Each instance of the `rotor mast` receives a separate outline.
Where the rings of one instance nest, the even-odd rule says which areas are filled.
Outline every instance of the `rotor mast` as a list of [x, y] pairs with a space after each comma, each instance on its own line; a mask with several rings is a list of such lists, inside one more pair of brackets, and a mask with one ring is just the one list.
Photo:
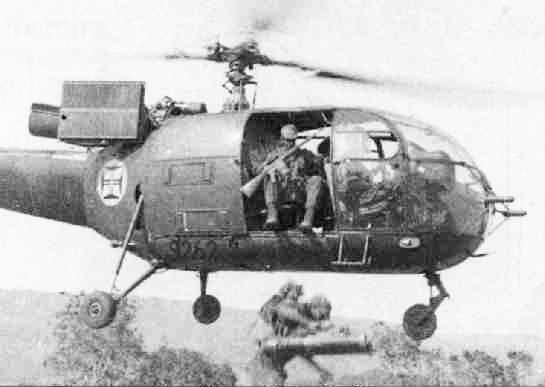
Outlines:
[[247, 98], [247, 85], [257, 85], [257, 82], [253, 78], [253, 76], [246, 73], [245, 71], [248, 66], [243, 64], [237, 59], [229, 62], [229, 70], [226, 74], [227, 81], [222, 85], [230, 94], [225, 101], [223, 105], [223, 111], [237, 111], [250, 109], [250, 105], [253, 109], [255, 102], [255, 91], [252, 105], [251, 106]]
[[[257, 83], [252, 75], [246, 73], [247, 70], [253, 70], [254, 64], [269, 64], [271, 59], [260, 53], [256, 40], [250, 40], [232, 48], [228, 48], [218, 43], [214, 48], [214, 56], [220, 60], [224, 60], [228, 62], [229, 69], [226, 73], [226, 82], [222, 85], [230, 94], [223, 105], [223, 112], [246, 110], [254, 107], [257, 88]], [[255, 85], [252, 103], [249, 102], [247, 97], [248, 85]]]

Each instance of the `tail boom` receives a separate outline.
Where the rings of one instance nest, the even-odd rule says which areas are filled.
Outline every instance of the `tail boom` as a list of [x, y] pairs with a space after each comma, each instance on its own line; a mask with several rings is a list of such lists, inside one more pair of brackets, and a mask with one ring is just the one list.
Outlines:
[[51, 151], [8, 150], [0, 150], [0, 208], [79, 225], [86, 225], [86, 219], [84, 205], [84, 187], [83, 182], [87, 157], [85, 152]]

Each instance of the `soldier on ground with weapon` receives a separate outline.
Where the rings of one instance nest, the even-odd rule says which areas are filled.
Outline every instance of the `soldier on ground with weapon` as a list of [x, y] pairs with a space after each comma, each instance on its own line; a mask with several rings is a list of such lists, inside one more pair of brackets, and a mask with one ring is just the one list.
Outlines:
[[285, 303], [296, 307], [300, 304], [299, 300], [303, 293], [302, 285], [291, 281], [289, 281], [281, 287], [277, 294], [274, 294], [261, 308], [259, 312], [260, 318], [266, 323], [273, 327], [274, 334], [278, 336], [285, 336], [284, 331], [283, 333], [284, 326], [279, 319], [281, 319], [277, 312], [277, 308], [280, 303]]
[[[301, 356], [321, 374], [322, 381], [327, 379], [332, 375], [313, 361], [311, 357], [290, 351], [272, 352], [264, 351], [261, 346], [267, 340], [272, 338], [303, 337], [331, 328], [329, 321], [331, 306], [330, 302], [324, 296], [314, 296], [310, 302], [304, 303], [297, 301], [302, 294], [302, 287], [294, 283], [287, 283], [280, 292], [265, 303], [260, 312], [260, 317], [256, 325], [256, 335], [258, 350], [250, 365], [249, 370], [252, 375], [252, 385], [283, 385], [287, 377], [284, 368], [286, 364], [296, 356]], [[285, 298], [280, 301], [279, 296], [283, 294]]]

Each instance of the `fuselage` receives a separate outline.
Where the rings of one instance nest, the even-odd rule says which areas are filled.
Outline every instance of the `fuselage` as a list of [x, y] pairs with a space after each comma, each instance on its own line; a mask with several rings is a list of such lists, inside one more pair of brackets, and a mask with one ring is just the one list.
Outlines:
[[[290, 270], [377, 273], [417, 273], [441, 270], [461, 262], [473, 253], [483, 241], [490, 210], [485, 201], [491, 190], [484, 176], [461, 147], [452, 139], [426, 124], [388, 113], [365, 109], [325, 107], [321, 108], [262, 109], [239, 112], [171, 117], [141, 143], [119, 143], [83, 152], [30, 152], [5, 150], [0, 153], [0, 207], [91, 228], [113, 241], [123, 241], [140, 195], [145, 195], [130, 247], [131, 252], [146, 260], [159, 259], [169, 268], [185, 270]], [[323, 156], [325, 183], [321, 213], [312, 234], [303, 234], [287, 223], [283, 231], [264, 231], [262, 226], [265, 215], [262, 189], [247, 199], [239, 189], [252, 178], [251, 163], [265, 155], [259, 154], [264, 142], [276, 140], [280, 125], [293, 122], [303, 134], [324, 131], [307, 147]], [[297, 211], [287, 207], [285, 219], [296, 217]]]

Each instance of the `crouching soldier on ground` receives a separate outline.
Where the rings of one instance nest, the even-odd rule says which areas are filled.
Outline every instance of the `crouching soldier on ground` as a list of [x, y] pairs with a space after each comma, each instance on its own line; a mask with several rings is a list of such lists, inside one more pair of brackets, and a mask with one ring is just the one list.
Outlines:
[[298, 300], [304, 295], [302, 285], [301, 285], [292, 281], [289, 281], [281, 287], [279, 291], [270, 298], [261, 308], [259, 312], [259, 316], [264, 322], [272, 327], [275, 335], [278, 336], [285, 336], [282, 331], [283, 327], [279, 320], [277, 309], [278, 305], [282, 303], [297, 307], [301, 304]]
[[256, 325], [255, 338], [258, 349], [256, 354], [249, 364], [248, 369], [253, 385], [284, 385], [287, 375], [284, 369], [286, 364], [296, 356], [301, 356], [320, 373], [322, 382], [328, 379], [332, 376], [309, 357], [293, 352], [268, 352], [263, 350], [260, 345], [267, 340], [277, 338], [302, 337], [320, 332], [331, 327], [329, 320], [331, 305], [325, 297], [317, 296], [307, 303], [303, 303], [287, 299], [277, 302], [274, 306], [267, 302], [263, 308], [270, 308], [267, 314], [275, 317], [267, 322], [260, 316]]

